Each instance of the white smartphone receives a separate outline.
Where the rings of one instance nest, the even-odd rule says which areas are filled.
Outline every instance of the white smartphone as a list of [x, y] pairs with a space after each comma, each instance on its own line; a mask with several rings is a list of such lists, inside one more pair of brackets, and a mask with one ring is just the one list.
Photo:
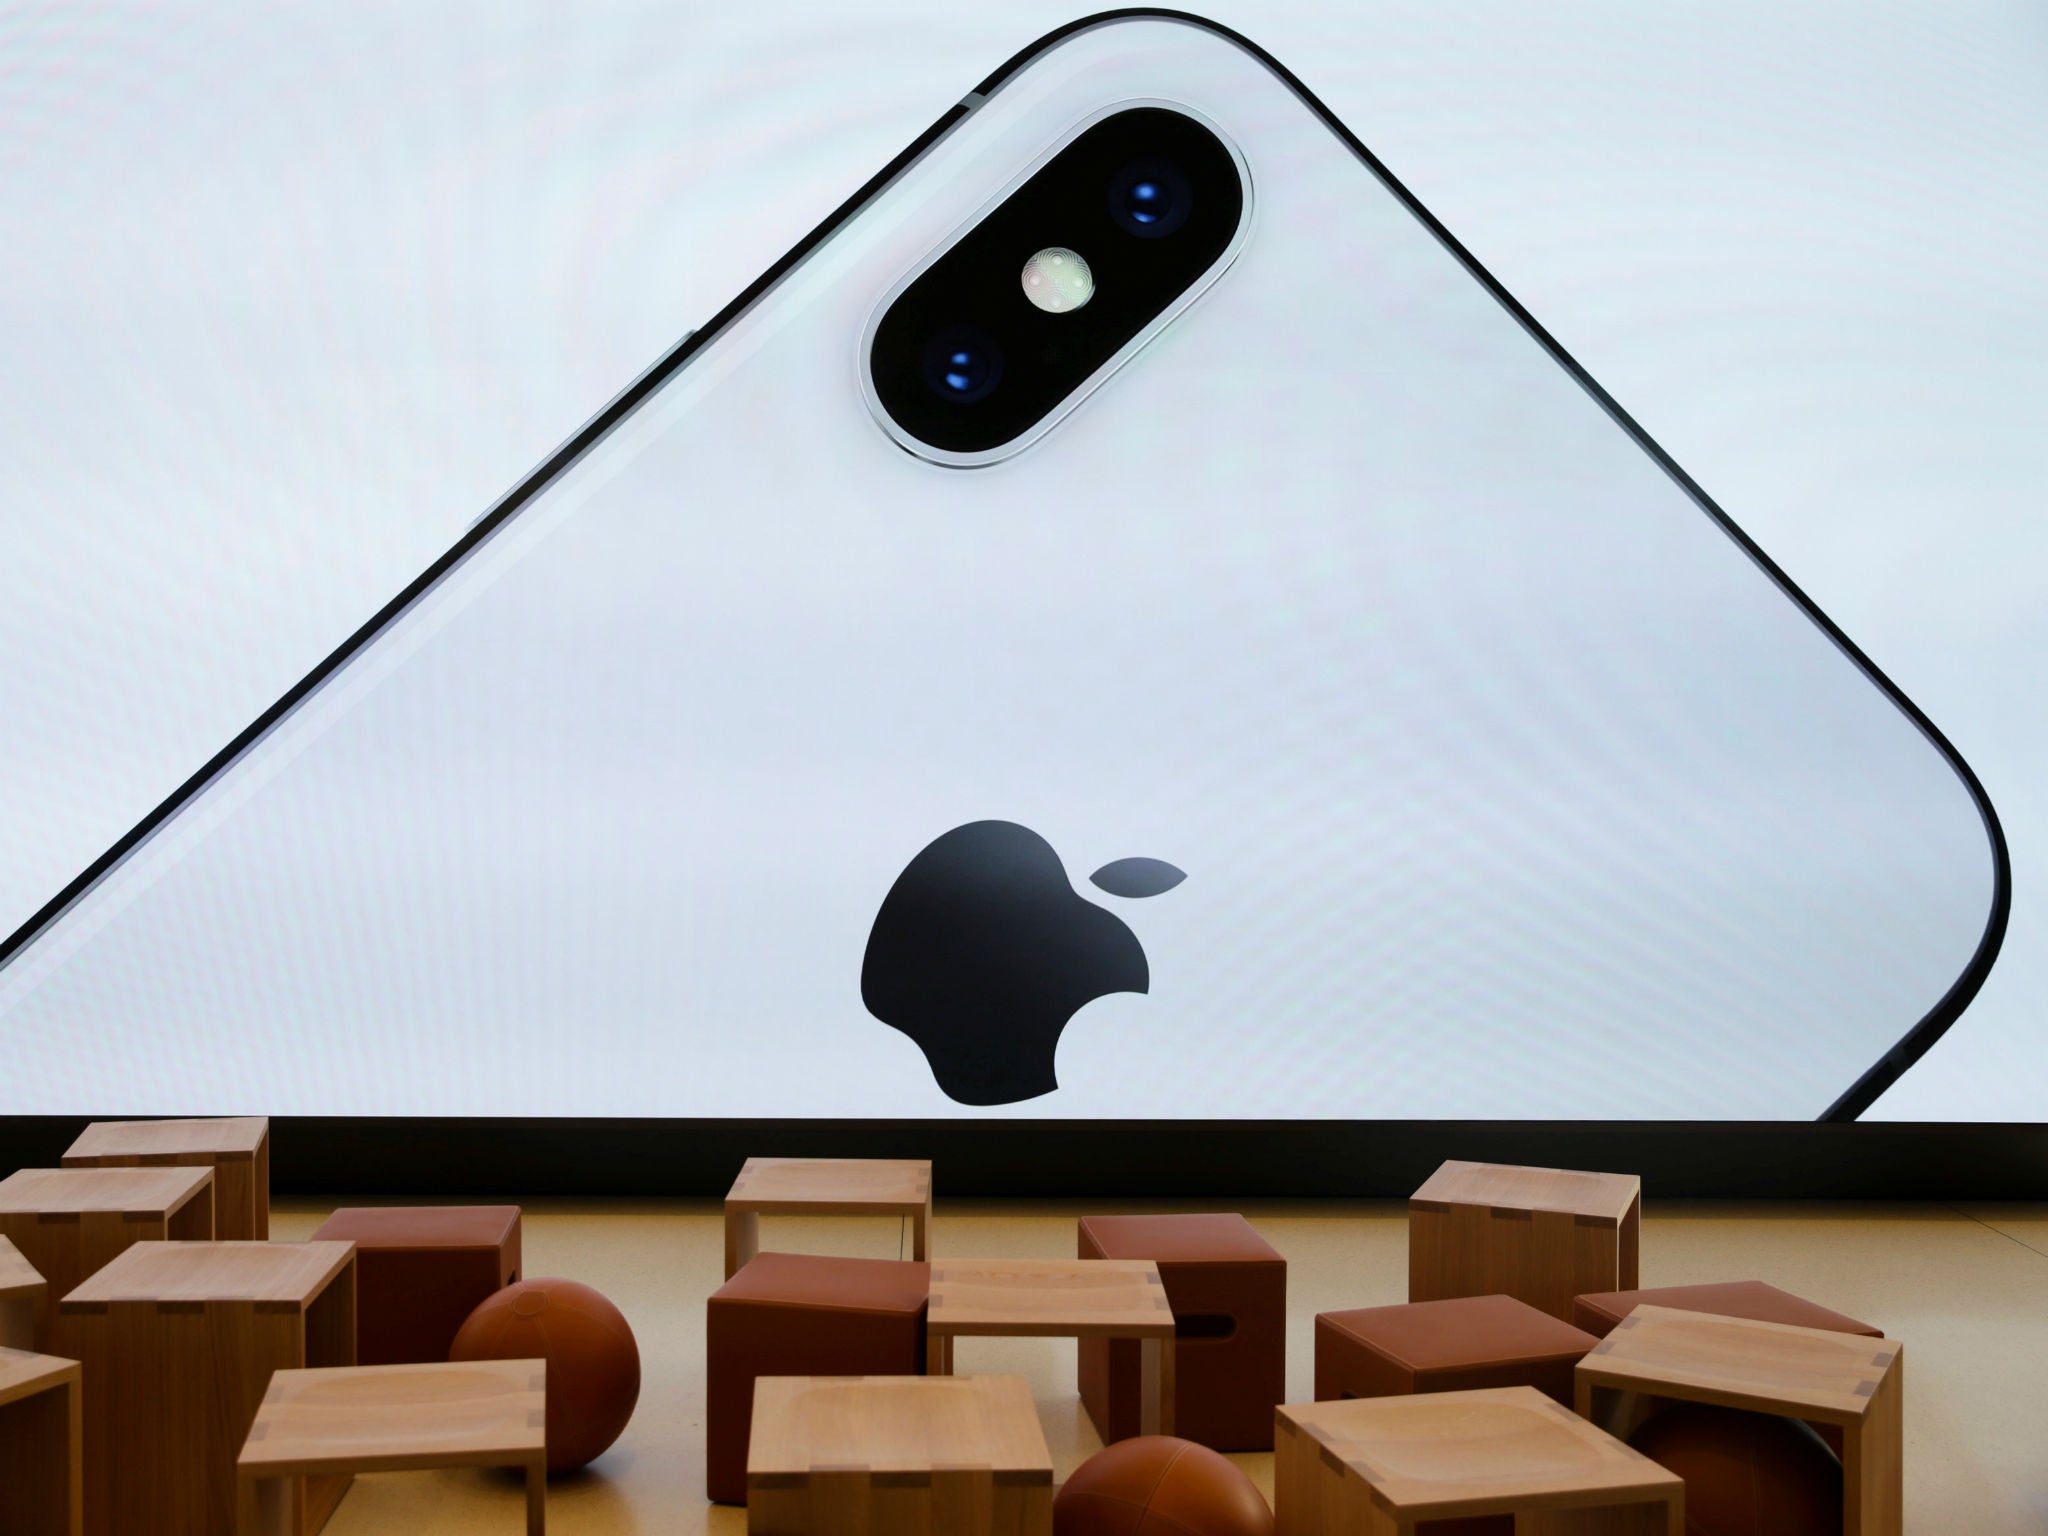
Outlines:
[[682, 342], [318, 670], [13, 938], [0, 974], [6, 1112], [826, 1118], [1763, 1120], [1853, 1116], [1958, 1016], [1996, 956], [2008, 898], [2003, 842], [1982, 788], [1938, 732], [1289, 72], [1240, 37], [1193, 19], [1134, 14], [1076, 23], [1006, 64], [706, 328]]

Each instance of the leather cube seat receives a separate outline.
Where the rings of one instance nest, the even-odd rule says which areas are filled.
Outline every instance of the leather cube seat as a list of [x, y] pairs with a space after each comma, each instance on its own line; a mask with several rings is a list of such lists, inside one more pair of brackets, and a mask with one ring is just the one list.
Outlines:
[[[1089, 1216], [1079, 1222], [1078, 1253], [1082, 1259], [1149, 1259], [1155, 1261], [1176, 1322], [1174, 1434], [1219, 1451], [1272, 1450], [1274, 1443], [1274, 1408], [1285, 1396], [1286, 1260], [1239, 1214]], [[1136, 1340], [1081, 1339], [1077, 1350], [1080, 1398], [1106, 1444], [1140, 1434], [1141, 1388], [1140, 1349]]]
[[706, 1485], [711, 1501], [744, 1505], [747, 1497], [747, 1458], [756, 1378], [763, 1376], [895, 1376], [923, 1374], [925, 1366], [925, 1321], [929, 1288], [928, 1263], [767, 1253], [755, 1256], [710, 1297], [707, 1307]]
[[1525, 1385], [1537, 1388], [1569, 1408], [1574, 1402], [1574, 1369], [1599, 1339], [1513, 1297], [1494, 1295], [1451, 1299], [1317, 1314], [1314, 1329], [1315, 1399], [1320, 1401]]
[[1751, 1280], [1588, 1294], [1575, 1297], [1572, 1320], [1577, 1327], [1603, 1338], [1636, 1307], [1644, 1304], [1708, 1314], [1882, 1338], [1882, 1330], [1799, 1297], [1764, 1282]]
[[357, 1333], [356, 1364], [371, 1365], [446, 1361], [456, 1332], [481, 1302], [521, 1277], [521, 1212], [518, 1206], [341, 1207], [314, 1234], [315, 1239], [352, 1240], [356, 1243]]

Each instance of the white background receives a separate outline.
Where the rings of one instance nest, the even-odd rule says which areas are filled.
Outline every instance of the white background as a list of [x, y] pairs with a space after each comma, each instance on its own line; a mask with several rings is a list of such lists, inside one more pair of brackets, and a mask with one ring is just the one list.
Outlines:
[[[358, 6], [287, 16], [252, 7], [0, 7], [0, 928], [17, 923], [392, 594], [509, 484], [686, 329], [700, 323], [973, 83], [1075, 8], [1034, 4], [676, 5], [638, 7]], [[2036, 854], [2048, 850], [2048, 735], [2040, 702], [2048, 633], [2048, 302], [2048, 14], [2023, 6], [1321, 5], [1210, 6], [1293, 68], [1949, 734], [1998, 805], [2012, 848], [2016, 890], [2006, 950], [1978, 1003], [1873, 1114], [1910, 1119], [2041, 1119], [2048, 934]]]

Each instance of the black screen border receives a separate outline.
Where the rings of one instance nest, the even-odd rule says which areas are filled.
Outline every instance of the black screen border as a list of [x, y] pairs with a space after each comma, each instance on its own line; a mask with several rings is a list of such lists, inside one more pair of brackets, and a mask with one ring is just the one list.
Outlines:
[[[938, 1196], [1082, 1199], [1406, 1199], [1445, 1158], [1640, 1174], [1648, 1198], [2037, 1201], [2048, 1197], [2048, 1125], [2031, 1123], [1923, 1123], [1699, 1122], [732, 1120], [284, 1116], [271, 1119], [272, 1187], [281, 1196], [349, 1198], [715, 1198], [725, 1194], [748, 1156], [920, 1158], [932, 1160]], [[0, 1167], [53, 1167], [87, 1123], [85, 1116], [37, 1116], [0, 1119]]]

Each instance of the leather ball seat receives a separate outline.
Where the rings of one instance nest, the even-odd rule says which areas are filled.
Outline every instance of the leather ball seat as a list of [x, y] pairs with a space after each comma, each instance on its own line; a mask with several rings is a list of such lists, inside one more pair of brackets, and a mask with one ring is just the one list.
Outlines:
[[1076, 1470], [1054, 1499], [1053, 1536], [1274, 1536], [1274, 1517], [1262, 1494], [1241, 1470], [1223, 1456], [1203, 1446], [1174, 1437], [1147, 1436], [1121, 1440], [1096, 1454]]
[[1839, 1461], [1810, 1427], [1792, 1418], [1679, 1401], [1659, 1408], [1629, 1439], [1636, 1449], [1684, 1479], [1687, 1536], [1833, 1536], [1843, 1530], [1843, 1474]]
[[461, 1361], [539, 1358], [547, 1362], [546, 1407], [547, 1468], [550, 1475], [582, 1467], [607, 1450], [625, 1429], [636, 1405], [641, 1383], [641, 1364], [636, 1341], [622, 1314], [609, 1300], [587, 1285], [557, 1277], [525, 1280], [496, 1292], [475, 1309], [456, 1335], [448, 1358]]

